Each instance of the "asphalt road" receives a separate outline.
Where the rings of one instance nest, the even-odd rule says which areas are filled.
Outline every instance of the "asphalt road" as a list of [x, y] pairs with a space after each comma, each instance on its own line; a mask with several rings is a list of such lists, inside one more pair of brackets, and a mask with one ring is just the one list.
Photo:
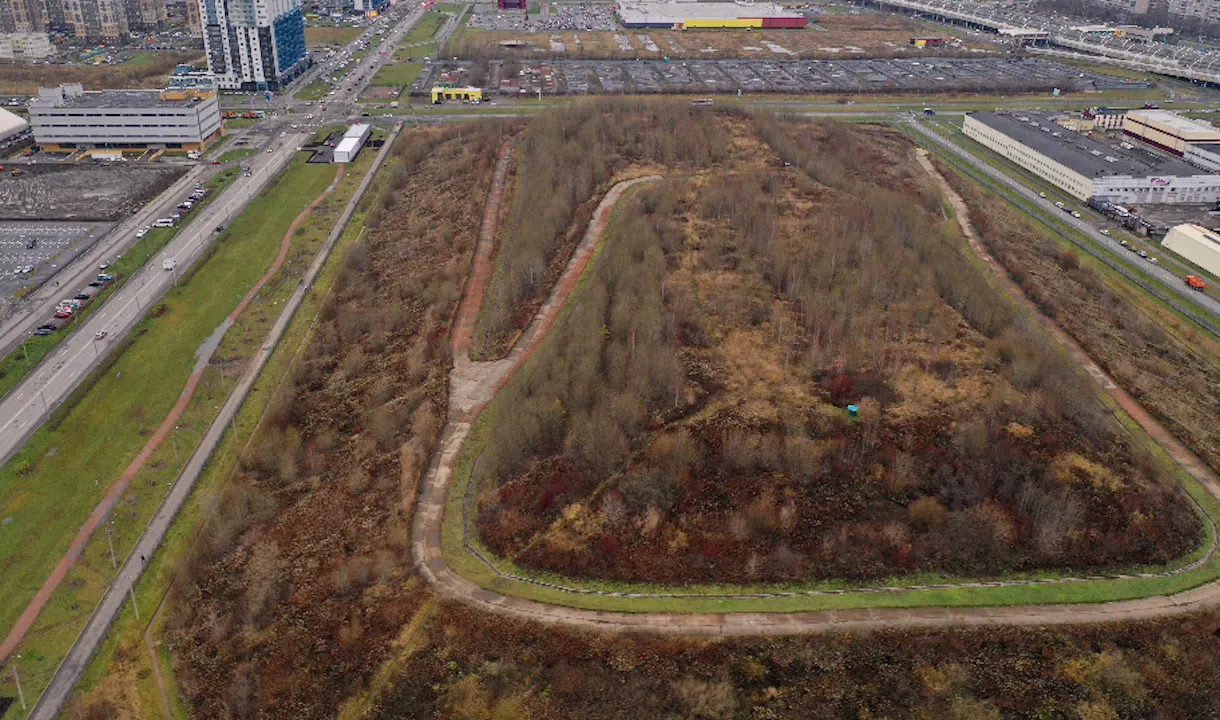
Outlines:
[[29, 336], [38, 325], [48, 321], [54, 315], [54, 307], [63, 297], [64, 290], [84, 287], [93, 279], [101, 262], [121, 254], [137, 242], [135, 235], [139, 229], [166, 215], [190, 193], [195, 183], [205, 181], [211, 174], [209, 166], [196, 166], [136, 214], [113, 227], [107, 234], [48, 279], [37, 289], [21, 301], [18, 309], [0, 324], [0, 356], [6, 355]]
[[[1097, 228], [1084, 219], [1074, 218], [1056, 207], [1051, 199], [1043, 198], [1016, 179], [1004, 173], [930, 127], [915, 120], [907, 120], [908, 124], [921, 134], [963, 159], [991, 178], [1027, 200], [1046, 209], [1060, 220], [1076, 229], [1098, 247], [1108, 250], [1123, 261], [1131, 261], [1132, 255], [1114, 237], [1101, 235]], [[1139, 264], [1138, 269], [1166, 285], [1176, 301], [1187, 307], [1193, 307], [1202, 313], [1220, 320], [1220, 300], [1186, 287], [1181, 277], [1161, 266], [1145, 262]]]
[[[48, 413], [60, 404], [143, 315], [203, 253], [216, 236], [214, 227], [230, 222], [278, 173], [296, 153], [296, 144], [289, 141], [269, 154], [262, 153], [248, 160], [253, 172], [250, 177], [239, 177], [230, 188], [192, 219], [171, 241], [104, 303], [102, 307], [78, 326], [40, 366], [0, 402], [0, 462], [6, 461], [45, 419]], [[107, 245], [84, 255], [90, 261], [82, 267], [74, 268], [79, 284], [87, 283], [88, 276], [97, 272], [94, 262], [113, 249]], [[170, 273], [162, 269], [162, 261], [168, 258], [177, 260], [176, 270]], [[51, 288], [58, 295], [78, 284], [64, 279], [59, 288]], [[103, 340], [95, 340], [94, 335], [102, 330], [108, 334]], [[35, 324], [46, 320], [40, 314], [32, 320]]]

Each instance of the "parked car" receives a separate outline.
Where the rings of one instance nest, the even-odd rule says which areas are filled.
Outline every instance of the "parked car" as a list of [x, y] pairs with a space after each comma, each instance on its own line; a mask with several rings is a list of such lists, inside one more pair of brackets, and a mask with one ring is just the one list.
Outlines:
[[1105, 236], [1109, 236], [1111, 232], [1107, 229], [1101, 229], [1102, 230], [1099, 230], [1100, 234], [1101, 234]]
[[92, 297], [85, 293], [79, 293], [74, 296], [74, 300], [87, 301]]
[[93, 287], [98, 288], [103, 287], [104, 283], [103, 283], [99, 281], [93, 281], [88, 284], [89, 287]]
[[105, 270], [110, 266], [110, 262], [106, 261], [105, 261], [101, 263], [99, 267], [101, 270]]
[[36, 238], [32, 238], [27, 241], [26, 246], [27, 249], [32, 249], [36, 248], [38, 244], [38, 240]]
[[1147, 252], [1142, 250], [1141, 249], [1138, 253], [1139, 257], [1146, 259], [1149, 257]]
[[107, 274], [99, 274], [96, 279], [100, 282], [110, 282], [114, 280], [114, 276]]
[[62, 319], [71, 318], [72, 312], [65, 308], [61, 308], [55, 313], [54, 317]]
[[32, 335], [39, 336], [48, 336], [53, 334], [54, 330], [47, 326], [41, 326], [34, 331]]

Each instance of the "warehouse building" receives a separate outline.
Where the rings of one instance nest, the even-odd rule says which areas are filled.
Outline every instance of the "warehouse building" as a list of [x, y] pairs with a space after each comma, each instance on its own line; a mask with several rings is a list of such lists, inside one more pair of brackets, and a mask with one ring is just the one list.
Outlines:
[[1173, 227], [1162, 240], [1162, 245], [1210, 273], [1214, 275], [1220, 275], [1220, 235], [1201, 226], [1190, 224], [1184, 224]]
[[1220, 173], [1220, 143], [1195, 143], [1187, 146], [1183, 160], [1195, 166], [1211, 172]]
[[29, 127], [29, 123], [19, 116], [4, 109], [0, 109], [0, 142], [20, 134], [26, 131]]
[[1179, 156], [1183, 156], [1188, 145], [1195, 143], [1220, 143], [1220, 130], [1210, 125], [1166, 111], [1145, 109], [1128, 111], [1124, 117], [1122, 126], [1124, 134]]
[[59, 87], [41, 89], [38, 98], [30, 102], [30, 119], [36, 143], [51, 151], [72, 151], [83, 148], [164, 148], [200, 150], [222, 134], [218, 93], [185, 89], [153, 90], [119, 90], [85, 91], [80, 84], [64, 84]]
[[353, 124], [345, 133], [343, 138], [334, 148], [333, 163], [348, 163], [354, 161], [367, 140], [371, 132], [371, 126], [367, 124]]
[[718, 28], [805, 28], [808, 22], [805, 16], [772, 3], [705, 2], [631, 2], [623, 1], [618, 4], [618, 14], [623, 25], [628, 28], [679, 29]]
[[1220, 200], [1220, 175], [1206, 173], [1178, 159], [1165, 159], [1145, 150], [1106, 145], [1060, 127], [1050, 115], [1036, 113], [1009, 113], [979, 112], [966, 116], [962, 129], [967, 136], [1083, 201], [1093, 197], [1121, 204], [1196, 203], [1214, 203]]

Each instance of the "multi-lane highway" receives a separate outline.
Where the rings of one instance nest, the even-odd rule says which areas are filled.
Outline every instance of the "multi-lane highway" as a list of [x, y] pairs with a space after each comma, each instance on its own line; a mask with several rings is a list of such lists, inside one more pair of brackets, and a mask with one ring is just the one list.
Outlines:
[[[137, 323], [147, 309], [158, 300], [207, 248], [216, 235], [215, 228], [230, 221], [283, 167], [296, 151], [295, 138], [269, 154], [262, 153], [251, 162], [251, 175], [238, 178], [229, 189], [197, 215], [154, 257], [66, 338], [40, 366], [0, 402], [0, 460], [6, 460], [41, 423], [49, 411], [57, 407], [84, 378], [107, 351]], [[91, 263], [79, 271], [83, 285], [97, 266]], [[161, 269], [166, 258], [177, 260], [176, 270], [171, 272]], [[95, 340], [95, 334], [105, 331], [104, 339]], [[66, 283], [59, 290], [72, 286]]]
[[[294, 155], [301, 136], [290, 135], [269, 143], [246, 162], [253, 174], [239, 178], [203, 211], [192, 217], [175, 238], [66, 338], [42, 364], [0, 402], [0, 462], [6, 461], [88, 374], [145, 313], [204, 252], [217, 235], [215, 227], [227, 224], [284, 168]], [[165, 211], [164, 205], [176, 201], [177, 195], [205, 173], [208, 166], [199, 166], [152, 204], [127, 221], [56, 277], [60, 284], [38, 290], [37, 310], [0, 333], [0, 349], [25, 338], [33, 327], [53, 313], [53, 305], [67, 289], [85, 285], [97, 271], [98, 263], [134, 243], [135, 231]], [[327, 110], [306, 121], [306, 130], [349, 117], [360, 92], [423, 13], [421, 4], [384, 36], [384, 40], [346, 74], [329, 101]], [[175, 272], [162, 270], [162, 262], [169, 257], [177, 261]], [[93, 338], [102, 330], [107, 334], [101, 341]]]

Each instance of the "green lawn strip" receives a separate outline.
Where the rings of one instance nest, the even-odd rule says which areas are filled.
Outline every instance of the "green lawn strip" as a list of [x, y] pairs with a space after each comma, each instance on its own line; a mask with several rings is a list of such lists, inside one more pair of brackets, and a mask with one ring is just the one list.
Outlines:
[[400, 44], [421, 43], [431, 41], [444, 24], [447, 16], [441, 12], [431, 11], [426, 11], [405, 37]]
[[[103, 288], [101, 293], [80, 310], [68, 325], [50, 336], [33, 336], [0, 360], [0, 397], [4, 396], [14, 387], [67, 337], [104, 303], [126, 280], [142, 267], [147, 260], [169, 242], [183, 226], [175, 228], [154, 228], [121, 258], [111, 261], [111, 266], [105, 271], [115, 276], [117, 280]], [[210, 189], [201, 204], [196, 206], [195, 214], [221, 193], [237, 176], [237, 170], [231, 169], [221, 172], [205, 185]], [[75, 292], [65, 287], [65, 297], [70, 297]]]
[[258, 150], [251, 148], [243, 148], [227, 151], [218, 159], [222, 162], [236, 162], [257, 154]]
[[[304, 165], [303, 158], [294, 161], [290, 170], [234, 223], [190, 281], [170, 293], [133, 333], [129, 347], [86, 384], [79, 403], [39, 431], [0, 475], [0, 490], [7, 499], [4, 514], [14, 518], [0, 538], [0, 557], [5, 557], [7, 571], [1, 582], [3, 627], [10, 627], [111, 482], [121, 473], [177, 399], [194, 363], [194, 352], [236, 305], [238, 300], [272, 262], [287, 224], [334, 178], [334, 168]], [[25, 645], [37, 646], [44, 631], [77, 616], [82, 608], [93, 609], [112, 573], [106, 532], [98, 532], [36, 623]], [[127, 554], [161, 502], [176, 473], [174, 442], [163, 443], [113, 512], [115, 552], [121, 558]], [[221, 371], [214, 365], [208, 369], [193, 400], [173, 436], [183, 463], [197, 444], [234, 381], [221, 381]], [[217, 355], [219, 361], [230, 362], [252, 354], [272, 320], [271, 313], [248, 313], [226, 337]], [[273, 303], [287, 296], [283, 273], [266, 286], [260, 297]], [[30, 667], [30, 688], [49, 680], [55, 666]], [[69, 646], [38, 653], [57, 662]], [[24, 476], [16, 470], [29, 467]]]
[[232, 130], [241, 129], [253, 125], [259, 121], [259, 119], [251, 118], [232, 118], [224, 121], [227, 130]]
[[[78, 685], [76, 696], [89, 692], [114, 672], [113, 665], [122, 653], [122, 662], [135, 664], [145, 716], [154, 717], [163, 712], [163, 704], [150, 665], [152, 660], [144, 649], [143, 636], [154, 608], [162, 602], [187, 552], [196, 540], [203, 522], [210, 513], [223, 485], [232, 474], [241, 451], [252, 435], [262, 415], [307, 339], [307, 334], [342, 265], [343, 257], [360, 235], [368, 211], [374, 206], [391, 173], [382, 171], [365, 195], [339, 243], [326, 263], [238, 412], [232, 432], [226, 434], [216, 449], [158, 551], [149, 561], [148, 567], [136, 586], [136, 595], [142, 609], [141, 621], [136, 621], [130, 605], [125, 605]], [[169, 648], [161, 645], [158, 660], [175, 706], [175, 717], [187, 718], [187, 711], [177, 692]], [[153, 629], [154, 638], [160, 639], [164, 623], [164, 615]]]
[[[442, 526], [442, 547], [449, 567], [473, 582], [506, 595], [573, 607], [631, 612], [781, 612], [854, 607], [907, 607], [953, 605], [963, 606], [1099, 602], [1166, 594], [1192, 588], [1220, 577], [1220, 554], [1214, 552], [1201, 567], [1166, 578], [1107, 580], [993, 588], [914, 589], [796, 597], [733, 599], [709, 598], [630, 598], [572, 593], [501, 576], [464, 546], [462, 508], [475, 461], [486, 445], [500, 408], [498, 398], [477, 418], [460, 452], [446, 497]], [[768, 593], [846, 590], [881, 586], [898, 587], [975, 582], [980, 579], [928, 573], [857, 583], [840, 580], [746, 586], [730, 584], [669, 585], [576, 578], [520, 567], [482, 546], [473, 527], [469, 542], [504, 573], [585, 591], [706, 596], [753, 595]], [[1172, 461], [1108, 395], [1100, 396], [1137, 443], [1143, 443], [1165, 464], [1209, 518], [1220, 518], [1220, 502]], [[1138, 566], [1109, 571], [1105, 574], [1134, 574], [1163, 572], [1187, 566], [1215, 547], [1215, 530], [1210, 522], [1204, 522], [1204, 542], [1190, 553], [1163, 566]], [[1094, 575], [1099, 572], [1075, 570], [1048, 570], [1013, 574], [986, 580], [1043, 580]], [[556, 324], [562, 323], [600, 255], [600, 246]]]
[[362, 28], [356, 27], [305, 27], [306, 45], [310, 47], [329, 46], [336, 45], [341, 46], [349, 44], [363, 32]]
[[411, 62], [409, 63], [392, 63], [384, 65], [374, 76], [371, 81], [372, 86], [383, 86], [403, 88], [408, 88], [416, 80], [423, 68], [423, 64], [419, 62]]
[[435, 6], [436, 11], [444, 13], [463, 13], [471, 6], [464, 3], [440, 3]]
[[[1114, 221], [1103, 216], [1077, 199], [1065, 193], [1059, 188], [1037, 176], [983, 145], [964, 135], [957, 124], [942, 121], [936, 124], [941, 128], [951, 128], [953, 137], [972, 152], [1007, 174], [1014, 177], [1031, 190], [1045, 192], [1048, 199], [1061, 201], [1081, 208], [1081, 212], [1089, 221], [1100, 220], [1114, 226], [1111, 231], [1116, 239], [1125, 239], [1134, 247], [1159, 256], [1160, 265], [1182, 277], [1188, 274], [1196, 274], [1209, 281], [1211, 285], [1206, 292], [1220, 298], [1220, 277], [1198, 266], [1146, 236], [1129, 232]], [[1131, 266], [1140, 267], [1133, 256]], [[1074, 227], [1070, 231], [1080, 234]], [[1049, 213], [1049, 209], [1039, 208]]]
[[[1025, 214], [1050, 230], [1053, 239], [1066, 243], [1065, 247], [1073, 250], [1077, 257], [1104, 276], [1111, 287], [1126, 289], [1129, 299], [1132, 293], [1137, 293], [1143, 300], [1136, 302], [1154, 302], [1158, 308], [1171, 314], [1185, 324], [1204, 332], [1211, 332], [1146, 289], [1135, 284], [1113, 268], [1081, 247], [1086, 244], [1097, 245], [1092, 240], [1065, 223], [1059, 212], [1055, 212], [1008, 192], [1008, 188], [997, 188], [994, 180], [981, 174], [978, 170], [952, 152], [942, 149], [939, 143], [926, 140], [922, 134], [912, 131], [906, 131], [909, 136], [958, 170], [998, 194]], [[1103, 252], [1108, 252], [1119, 264], [1135, 274], [1145, 283], [1171, 299], [1176, 295], [1176, 288], [1171, 288], [1156, 278], [1146, 273], [1146, 266], [1135, 256], [1112, 252], [1105, 248], [1098, 248]], [[1006, 173], [1008, 169], [1001, 166], [997, 168]], [[965, 138], [959, 135], [955, 140]], [[1119, 283], [1112, 282], [1121, 279]]]
[[313, 101], [322, 99], [332, 88], [331, 84], [320, 78], [311, 82], [296, 93], [295, 98], [302, 101]]
[[230, 140], [231, 136], [226, 134], [220, 137], [208, 147], [206, 152], [211, 154], [214, 158], [216, 152]]
[[410, 47], [401, 45], [394, 53], [393, 58], [396, 62], [404, 62], [418, 60], [425, 58], [437, 58], [439, 52], [436, 43], [428, 42]]

